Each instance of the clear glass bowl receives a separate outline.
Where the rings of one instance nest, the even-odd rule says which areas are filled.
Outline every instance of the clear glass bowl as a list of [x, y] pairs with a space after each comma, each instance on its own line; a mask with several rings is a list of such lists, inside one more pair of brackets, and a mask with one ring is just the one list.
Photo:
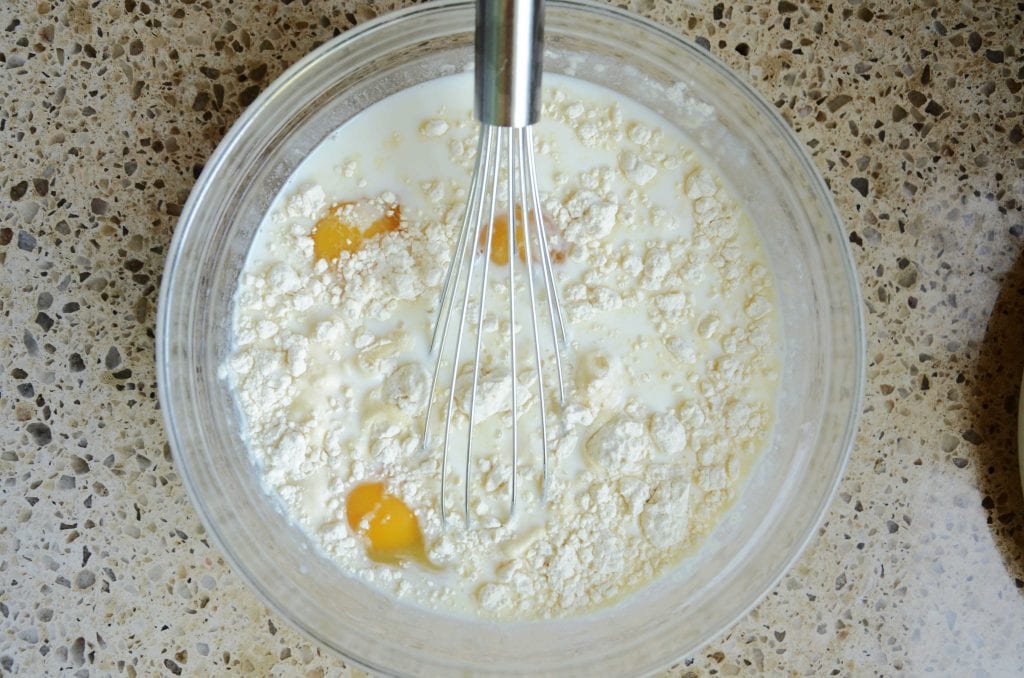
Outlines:
[[657, 25], [617, 9], [575, 0], [548, 0], [545, 68], [612, 88], [652, 108], [686, 132], [713, 159], [744, 202], [762, 238], [774, 274], [785, 338], [778, 423], [769, 449], [753, 467], [740, 499], [699, 551], [657, 581], [614, 606], [584, 616], [562, 620], [501, 624], [453, 617], [400, 603], [346, 576], [317, 551], [311, 539], [291, 524], [261, 487], [257, 470], [239, 437], [240, 415], [218, 370], [230, 348], [233, 293], [257, 226], [282, 183], [317, 144], [352, 115], [400, 89], [465, 68], [472, 60], [474, 5], [468, 0], [430, 2], [359, 26], [316, 50], [282, 75], [251, 105], [217, 148], [187, 202], [170, 249], [161, 292], [157, 334], [159, 395], [177, 467], [203, 521], [231, 564], [273, 609], [318, 642], [368, 669], [395, 674], [640, 674], [661, 668], [698, 648], [745, 613], [779, 580], [815, 531], [839, 482], [853, 438], [862, 389], [864, 348], [858, 286], [841, 224], [825, 185], [794, 136], [770, 105], [706, 52]]

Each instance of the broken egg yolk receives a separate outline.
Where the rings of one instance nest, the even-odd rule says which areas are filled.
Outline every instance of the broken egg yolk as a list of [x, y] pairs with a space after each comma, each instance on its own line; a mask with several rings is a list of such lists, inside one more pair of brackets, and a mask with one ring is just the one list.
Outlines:
[[[510, 250], [508, 216], [503, 214], [495, 217], [491, 229], [491, 247], [490, 258], [493, 263], [500, 266], [507, 265], [510, 259]], [[521, 218], [521, 214], [518, 210], [515, 228], [515, 238], [517, 253], [519, 260], [525, 262], [525, 254], [524, 231]], [[480, 253], [486, 252], [486, 234], [482, 231], [480, 239]]]
[[421, 530], [416, 516], [401, 499], [386, 492], [382, 482], [369, 482], [358, 485], [350, 491], [346, 503], [346, 518], [351, 529], [364, 537], [367, 543], [367, 550], [371, 558], [387, 562], [409, 557], [426, 561]]
[[[490, 229], [491, 237], [491, 246], [490, 259], [496, 265], [503, 266], [509, 264], [510, 256], [509, 227], [507, 214], [500, 214], [495, 217]], [[523, 214], [518, 206], [515, 211], [516, 216], [514, 225], [516, 250], [519, 260], [525, 263], [526, 259], [525, 232]], [[551, 245], [549, 232], [549, 252], [552, 262], [559, 263], [564, 261], [565, 255], [564, 251]], [[486, 231], [482, 231], [480, 236], [478, 251], [482, 254], [486, 252]], [[536, 249], [535, 239], [531, 241], [532, 250]], [[530, 221], [534, 221], [534, 213], [530, 211]], [[537, 254], [534, 250], [532, 254], [534, 259]], [[549, 220], [545, 219], [543, 223], [547, 224]]]
[[400, 204], [371, 200], [346, 201], [334, 205], [328, 211], [316, 224], [312, 232], [315, 258], [330, 261], [337, 259], [344, 252], [354, 253], [359, 250], [364, 240], [385, 233], [397, 230], [400, 226], [401, 216]]

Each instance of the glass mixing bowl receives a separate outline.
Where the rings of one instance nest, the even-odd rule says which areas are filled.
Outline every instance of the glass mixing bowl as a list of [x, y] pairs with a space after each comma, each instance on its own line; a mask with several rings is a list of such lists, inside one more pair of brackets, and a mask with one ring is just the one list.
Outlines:
[[716, 163], [745, 205], [761, 237], [774, 274], [783, 329], [784, 353], [777, 421], [770, 447], [753, 466], [739, 500], [698, 551], [655, 582], [613, 606], [579, 617], [549, 621], [497, 623], [455, 617], [400, 603], [343, 574], [291, 523], [260, 485], [259, 474], [240, 437], [240, 414], [218, 370], [231, 346], [232, 299], [246, 255], [268, 205], [290, 173], [330, 132], [371, 104], [403, 88], [466, 68], [472, 61], [474, 6], [470, 0], [431, 2], [366, 23], [325, 44], [284, 73], [243, 114], [214, 153], [187, 202], [170, 249], [161, 292], [157, 337], [160, 398], [178, 471], [206, 527], [231, 564], [273, 609], [316, 641], [369, 670], [400, 674], [642, 674], [665, 666], [698, 648], [749, 610], [781, 577], [814, 533], [840, 479], [854, 434], [862, 388], [864, 351], [858, 287], [841, 223], [824, 183], [792, 133], [769, 104], [703, 50], [652, 23], [619, 10], [576, 0], [547, 1], [545, 70], [574, 76], [611, 88], [652, 108], [689, 135]]

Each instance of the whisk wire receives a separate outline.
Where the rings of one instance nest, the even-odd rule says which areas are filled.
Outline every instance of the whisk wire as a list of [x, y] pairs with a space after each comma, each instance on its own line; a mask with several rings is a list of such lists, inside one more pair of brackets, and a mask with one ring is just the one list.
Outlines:
[[[509, 351], [511, 374], [512, 425], [511, 431], [512, 447], [509, 514], [511, 518], [515, 513], [517, 496], [518, 444], [518, 408], [517, 385], [518, 378], [516, 340], [516, 332], [514, 254], [518, 253], [515, 239], [516, 225], [516, 210], [512, 207], [515, 203], [514, 183], [509, 172], [507, 183], [507, 203], [509, 207], [508, 230], [508, 238], [510, 255], [508, 271], [509, 319]], [[514, 143], [512, 132], [507, 135], [508, 157], [513, 159]]]
[[[476, 201], [481, 199], [480, 182], [473, 181], [470, 186], [470, 190], [457, 244], [449, 263], [440, 297], [440, 301], [434, 323], [432, 336], [430, 344], [430, 354], [434, 353], [437, 347], [437, 340], [442, 326], [441, 319], [447, 303], [449, 318], [451, 310], [451, 303], [454, 299], [454, 292], [449, 300], [449, 289], [452, 283], [453, 272], [455, 272], [455, 286], [458, 287], [458, 281], [461, 276], [462, 264], [465, 252], [465, 243], [475, 208]], [[492, 128], [482, 125], [479, 132], [476, 156], [474, 162], [473, 176], [477, 176], [481, 169], [484, 157], [489, 149]], [[442, 331], [446, 332], [448, 328], [447, 318]], [[444, 334], [440, 336], [443, 343]], [[437, 372], [435, 368], [435, 381]]]
[[[480, 238], [486, 233], [486, 241], [478, 302], [476, 347], [474, 357], [472, 384], [470, 392], [464, 477], [464, 516], [466, 527], [470, 526], [470, 499], [472, 444], [475, 419], [476, 397], [479, 382], [480, 362], [484, 332], [484, 321], [488, 283], [489, 269], [493, 245], [493, 236], [501, 161], [501, 130], [498, 130], [491, 180], [490, 202], [487, 222], [477, 221], [475, 242], [480, 242]], [[466, 297], [468, 300], [471, 276], [467, 281]], [[512, 160], [511, 155], [508, 162], [510, 167]], [[453, 393], [455, 383], [453, 374]]]
[[559, 391], [559, 405], [565, 407], [565, 394], [561, 353], [558, 349], [560, 332], [561, 343], [564, 349], [568, 348], [558, 295], [557, 286], [554, 281], [549, 249], [537, 185], [535, 162], [533, 152], [533, 138], [532, 129], [528, 127], [524, 131], [523, 164], [528, 182], [525, 196], [530, 196], [535, 216], [539, 254], [545, 285], [546, 298], [548, 309], [552, 344], [554, 351]]
[[[547, 229], [540, 229], [544, 245], [542, 252], [545, 264], [546, 281], [551, 293], [551, 299], [554, 304], [554, 316], [558, 321], [557, 326], [563, 349], [569, 350], [569, 338], [566, 328], [567, 323], [564, 316], [557, 285], [555, 283], [551, 254], [551, 249], [547, 240]], [[532, 152], [526, 155], [526, 162], [531, 195], [534, 208], [539, 214], [543, 214], [541, 206], [534, 155]], [[532, 129], [527, 128], [527, 134], [530, 140], [529, 145], [533, 143]]]
[[[538, 387], [537, 391], [541, 429], [542, 469], [542, 498], [546, 496], [548, 453], [547, 420], [542, 361], [540, 345], [540, 331], [538, 317], [531, 248], [531, 235], [529, 231], [531, 223], [538, 231], [538, 243], [543, 242], [539, 233], [542, 218], [538, 212], [532, 220], [527, 214], [527, 210], [523, 209], [524, 217], [524, 244], [525, 272], [529, 294], [534, 354], [537, 372]], [[522, 156], [532, 155], [532, 147], [525, 147], [528, 129], [515, 129], [520, 155], [518, 166], [519, 193], [525, 209], [527, 189], [525, 161]], [[509, 180], [513, 180], [511, 170]]]
[[[443, 357], [445, 341], [454, 306], [463, 267], [461, 263], [468, 254], [469, 262], [466, 282], [459, 317], [459, 325], [452, 365], [450, 387], [444, 421], [444, 427], [441, 472], [441, 488], [440, 505], [442, 524], [447, 523], [446, 501], [446, 482], [447, 460], [450, 445], [451, 423], [455, 394], [455, 387], [464, 336], [472, 280], [476, 257], [471, 254], [476, 245], [471, 241], [467, 242], [471, 224], [476, 223], [477, 227], [472, 229], [473, 233], [478, 233], [483, 209], [482, 195], [476, 195], [477, 199], [466, 208], [468, 217], [463, 224], [463, 237], [459, 237], [463, 245], [459, 253], [460, 263], [454, 270], [455, 282], [449, 288], [451, 299], [446, 316], [441, 341], [437, 349], [436, 356], [438, 368]], [[481, 185], [484, 185], [488, 175], [492, 172], [496, 175], [498, 171], [496, 164], [491, 161], [494, 129], [481, 129], [481, 147], [478, 151], [478, 156], [484, 156], [476, 170], [482, 170]], [[428, 399], [428, 408], [434, 392], [432, 387]], [[425, 422], [425, 430], [429, 425], [429, 418]], [[449, 279], [453, 272], [449, 270]]]
[[[429, 352], [433, 356], [438, 348], [437, 342], [439, 337], [442, 346], [446, 340], [450, 322], [454, 299], [454, 292], [449, 299], [448, 292], [452, 285], [453, 274], [456, 279], [455, 283], [457, 287], [465, 255], [465, 244], [476, 202], [481, 199], [478, 182], [472, 182], [458, 240], [446, 273], [433, 328]], [[478, 139], [478, 150], [474, 165], [474, 174], [480, 171], [485, 149], [488, 144], [489, 129], [482, 127]], [[421, 441], [421, 450], [425, 450], [429, 443], [429, 425], [434, 402], [433, 397], [429, 397], [426, 404]], [[442, 362], [439, 354], [431, 378], [429, 394], [434, 394]], [[444, 474], [446, 458], [442, 458], [442, 477], [441, 482], [443, 495], [445, 484]], [[442, 515], [445, 510], [442, 504]]]

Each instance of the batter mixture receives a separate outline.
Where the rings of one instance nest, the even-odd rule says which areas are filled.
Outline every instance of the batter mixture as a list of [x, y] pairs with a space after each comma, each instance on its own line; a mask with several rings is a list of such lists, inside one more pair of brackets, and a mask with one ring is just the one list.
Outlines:
[[[224, 368], [245, 419], [248, 446], [289, 515], [350, 575], [417, 604], [496, 619], [555, 617], [583, 613], [643, 586], [678, 560], [714, 526], [739, 490], [746, 468], [770, 439], [780, 358], [772, 282], [756, 233], [727, 188], [680, 133], [655, 113], [606, 89], [567, 77], [547, 75], [542, 121], [536, 129], [539, 184], [571, 341], [566, 408], [553, 405], [547, 502], [540, 497], [539, 422], [533, 396], [537, 370], [520, 349], [520, 499], [515, 516], [508, 516], [511, 405], [504, 267], [520, 248], [495, 240], [492, 256], [494, 310], [488, 309], [472, 471], [471, 527], [463, 525], [460, 444], [449, 467], [448, 524], [439, 520], [440, 450], [419, 444], [433, 361], [427, 350], [442, 279], [462, 220], [478, 131], [471, 110], [471, 73], [435, 80], [391, 96], [358, 115], [321, 144], [288, 180], [262, 225], [237, 291], [233, 353]], [[456, 379], [456, 426], [465, 426], [468, 378]], [[439, 402], [447, 398], [447, 383], [438, 383]]]

